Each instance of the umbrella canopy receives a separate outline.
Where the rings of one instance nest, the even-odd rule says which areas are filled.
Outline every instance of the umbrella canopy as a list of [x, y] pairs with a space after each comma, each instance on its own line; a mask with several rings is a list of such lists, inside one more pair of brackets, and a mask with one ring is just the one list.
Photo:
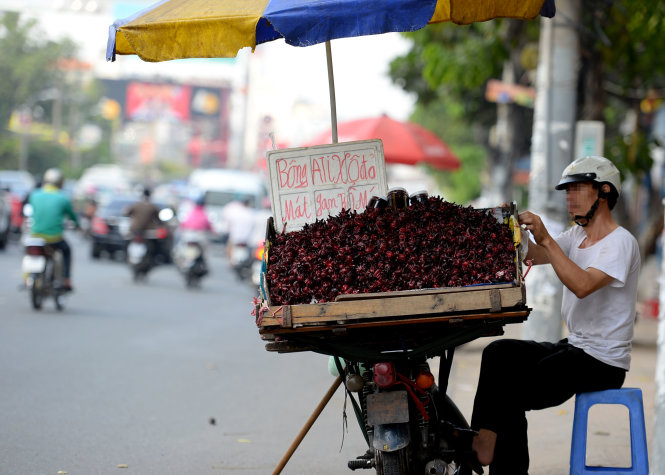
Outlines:
[[181, 58], [235, 57], [240, 49], [282, 38], [289, 44], [296, 46], [307, 46], [339, 38], [361, 36], [392, 32], [416, 31], [429, 23], [451, 21], [462, 25], [498, 18], [532, 19], [539, 15], [554, 16], [554, 0], [268, 0], [162, 0], [131, 17], [114, 22], [110, 28], [107, 49], [107, 60], [114, 60], [116, 54], [135, 54], [146, 61], [163, 61]]
[[[401, 122], [384, 115], [379, 117], [354, 120], [338, 123], [338, 133], [340, 142], [345, 142], [374, 139], [382, 139], [385, 163], [397, 163], [411, 165], [425, 163], [433, 167], [444, 170], [456, 170], [461, 166], [458, 158], [442, 140], [432, 132], [417, 124], [410, 122]], [[331, 143], [332, 137], [332, 130], [327, 130], [304, 145], [308, 146]]]

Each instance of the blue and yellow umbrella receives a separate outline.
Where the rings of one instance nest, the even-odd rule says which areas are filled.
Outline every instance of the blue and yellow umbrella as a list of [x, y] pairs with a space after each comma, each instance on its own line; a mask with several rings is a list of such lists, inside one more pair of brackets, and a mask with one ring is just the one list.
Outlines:
[[541, 14], [552, 17], [553, 13], [553, 0], [308, 0], [163, 0], [130, 17], [116, 21], [110, 28], [107, 59], [113, 60], [116, 54], [137, 54], [142, 60], [155, 62], [184, 58], [222, 58], [235, 57], [240, 49], [281, 38], [292, 46], [308, 46], [340, 38], [419, 30], [430, 23], [451, 21], [458, 24], [466, 24], [500, 18], [532, 19]]

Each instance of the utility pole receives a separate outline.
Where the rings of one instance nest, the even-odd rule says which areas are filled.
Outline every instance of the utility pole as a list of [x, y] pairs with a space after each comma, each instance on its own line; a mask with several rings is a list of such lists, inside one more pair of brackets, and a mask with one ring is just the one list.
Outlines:
[[[557, 15], [553, 19], [541, 18], [541, 24], [534, 118], [529, 193], [529, 209], [540, 216], [551, 234], [556, 235], [564, 228], [567, 218], [564, 193], [553, 190], [563, 170], [573, 159], [576, 106], [576, 91], [579, 62], [578, 34], [575, 25], [579, 19], [579, 3], [575, 0], [557, 0]], [[523, 329], [523, 338], [544, 341], [556, 341], [561, 338], [562, 326], [560, 311], [562, 285], [550, 265], [531, 269], [526, 283], [529, 302], [533, 310]]]

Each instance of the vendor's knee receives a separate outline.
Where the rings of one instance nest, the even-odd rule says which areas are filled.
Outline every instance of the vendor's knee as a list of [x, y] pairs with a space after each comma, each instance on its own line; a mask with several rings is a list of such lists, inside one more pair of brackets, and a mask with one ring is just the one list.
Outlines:
[[492, 342], [485, 347], [482, 355], [483, 361], [496, 365], [507, 365], [516, 358], [521, 358], [520, 346], [518, 341], [511, 339], [500, 339]]
[[483, 351], [483, 357], [491, 358], [493, 359], [501, 356], [506, 353], [507, 346], [506, 344], [506, 340], [495, 340], [486, 346]]

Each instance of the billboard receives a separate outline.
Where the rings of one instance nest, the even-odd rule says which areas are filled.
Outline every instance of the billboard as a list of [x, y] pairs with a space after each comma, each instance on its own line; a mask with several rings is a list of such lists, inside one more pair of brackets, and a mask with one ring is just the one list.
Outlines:
[[[170, 135], [187, 135], [182, 154], [186, 156], [189, 164], [195, 166], [224, 166], [227, 161], [230, 126], [230, 101], [231, 89], [227, 86], [215, 87], [204, 85], [134, 80], [114, 80], [106, 79], [100, 81], [104, 85], [106, 97], [120, 105], [121, 113], [117, 114], [125, 124], [132, 123], [168, 123], [177, 128], [177, 132]], [[159, 137], [150, 137], [150, 139], [159, 141]], [[167, 146], [174, 147], [172, 143]]]

